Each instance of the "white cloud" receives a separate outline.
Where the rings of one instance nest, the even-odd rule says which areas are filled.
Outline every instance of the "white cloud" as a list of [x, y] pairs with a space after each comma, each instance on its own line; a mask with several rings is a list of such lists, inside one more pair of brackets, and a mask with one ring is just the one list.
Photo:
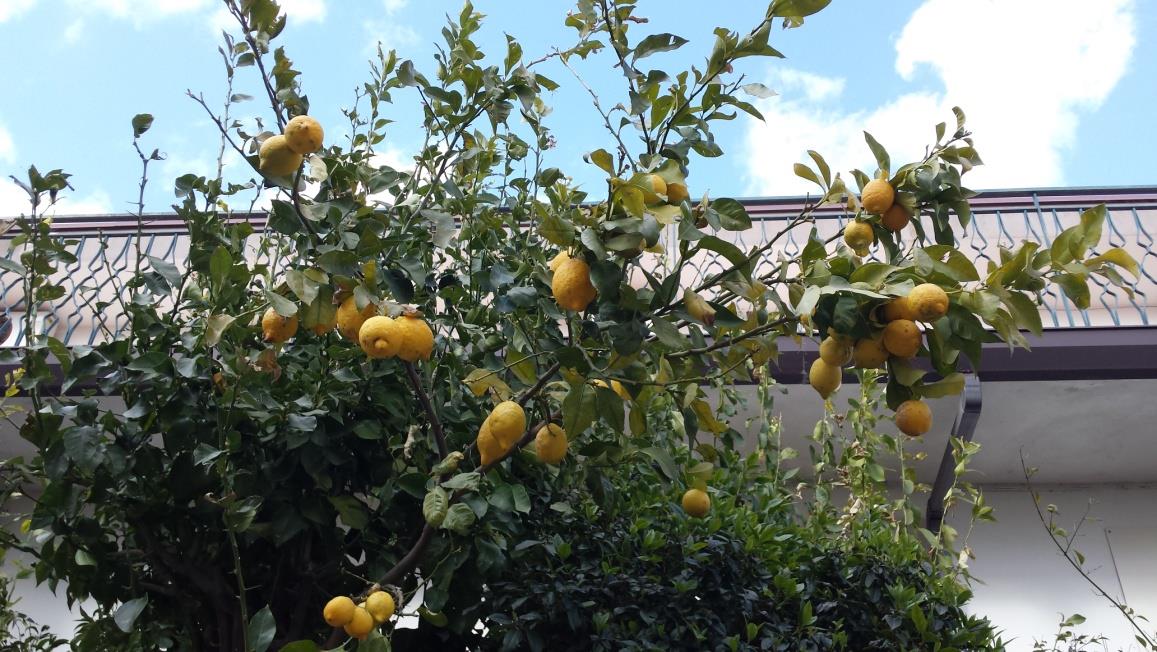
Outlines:
[[85, 21], [80, 18], [76, 18], [66, 27], [63, 33], [63, 37], [66, 43], [73, 44], [80, 40], [83, 35], [85, 25]]
[[[758, 103], [767, 123], [753, 122], [747, 134], [748, 191], [757, 194], [786, 194], [816, 190], [813, 185], [793, 175], [792, 164], [806, 159], [806, 149], [820, 150], [835, 170], [859, 167], [870, 174], [875, 168], [861, 132], [867, 129], [888, 149], [894, 162], [921, 158], [925, 145], [933, 141], [932, 126], [943, 121], [953, 128], [952, 105], [964, 108], [984, 165], [968, 175], [968, 183], [976, 188], [1059, 185], [1064, 183], [1063, 155], [1074, 139], [1081, 112], [1098, 108], [1124, 74], [1136, 42], [1133, 0], [1105, 0], [1093, 14], [1082, 10], [1082, 0], [926, 0], [911, 16], [896, 42], [896, 69], [903, 80], [911, 82], [920, 66], [928, 66], [943, 87], [935, 90], [917, 88], [875, 108], [853, 111], [838, 106], [844, 81], [788, 69], [772, 72], [769, 82], [781, 95]], [[959, 38], [960, 47], [946, 45], [945, 38]], [[969, 37], [984, 41], [973, 46], [964, 46]]]
[[325, 0], [281, 0], [281, 5], [291, 24], [298, 22], [302, 23], [313, 22], [320, 22], [324, 21], [327, 11]]
[[3, 23], [11, 19], [15, 18], [31, 9], [36, 4], [36, 0], [0, 0], [0, 23]]
[[16, 154], [16, 148], [10, 134], [4, 126], [0, 124], [0, 163], [11, 164], [15, 162]]
[[[55, 216], [109, 214], [113, 212], [112, 203], [107, 191], [97, 190], [79, 197], [71, 192], [62, 193], [55, 204], [50, 208], [42, 209], [42, 213]], [[0, 180], [0, 218], [10, 218], [29, 214], [30, 210], [29, 198], [26, 192], [9, 179]]]
[[115, 18], [130, 20], [139, 27], [148, 22], [190, 12], [200, 11], [213, 5], [212, 0], [69, 0], [74, 9], [106, 14]]
[[393, 49], [400, 49], [417, 43], [419, 39], [417, 32], [409, 26], [390, 19], [408, 5], [409, 0], [383, 0], [383, 8], [386, 19], [370, 19], [364, 25], [369, 38], [366, 50], [372, 55], [380, 46], [383, 51]]

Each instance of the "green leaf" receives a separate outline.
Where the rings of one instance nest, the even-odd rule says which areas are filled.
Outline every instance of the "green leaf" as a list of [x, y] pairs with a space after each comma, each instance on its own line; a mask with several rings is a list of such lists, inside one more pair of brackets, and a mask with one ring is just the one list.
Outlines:
[[1013, 291], [1003, 297], [1003, 303], [1008, 308], [1018, 327], [1026, 329], [1039, 337], [1042, 333], [1042, 324], [1039, 309], [1029, 297], [1021, 293]]
[[863, 133], [866, 141], [875, 158], [878, 165], [879, 169], [886, 178], [890, 173], [890, 158], [887, 152], [881, 144], [868, 132], [864, 131]]
[[210, 278], [213, 286], [219, 290], [225, 286], [225, 282], [229, 275], [233, 264], [233, 258], [229, 251], [223, 246], [218, 246], [210, 256]]
[[462, 489], [472, 491], [477, 489], [481, 480], [481, 474], [472, 471], [455, 475], [441, 484], [447, 489], [456, 490]]
[[690, 347], [690, 342], [672, 323], [661, 317], [657, 317], [652, 320], [651, 329], [659, 339], [660, 343], [675, 350], [684, 350]]
[[750, 272], [751, 262], [745, 253], [735, 245], [730, 242], [721, 239], [715, 236], [707, 236], [699, 240], [698, 244], [701, 248], [716, 252], [721, 255], [738, 268], [738, 270], [746, 279], [750, 280]]
[[477, 518], [473, 510], [467, 505], [463, 503], [456, 503], [448, 508], [446, 516], [442, 523], [442, 527], [461, 535], [467, 534]]
[[213, 347], [217, 345], [225, 330], [234, 322], [236, 318], [232, 316], [220, 313], [210, 316], [206, 321], [204, 340], [205, 345], [209, 347]]
[[331, 250], [320, 255], [317, 259], [317, 264], [324, 270], [329, 273], [348, 277], [356, 277], [359, 270], [359, 260], [354, 252], [345, 250]]
[[1140, 278], [1140, 269], [1136, 260], [1127, 252], [1120, 248], [1111, 248], [1102, 254], [1095, 256], [1084, 261], [1084, 265], [1090, 269], [1094, 269], [1100, 265], [1107, 263], [1112, 264], [1125, 269], [1135, 278]]
[[131, 633], [134, 624], [141, 613], [148, 603], [148, 596], [127, 601], [120, 606], [113, 615], [113, 619], [116, 625], [123, 633]]
[[308, 640], [299, 640], [287, 644], [280, 648], [278, 652], [321, 652], [320, 648], [315, 642]]
[[570, 439], [575, 439], [592, 424], [596, 416], [596, 395], [594, 389], [583, 382], [572, 386], [562, 404], [563, 420], [563, 428]]
[[716, 211], [719, 215], [722, 226], [725, 230], [734, 231], [744, 231], [752, 227], [752, 221], [744, 206], [735, 199], [727, 198], [715, 199], [710, 204], [710, 208]]
[[812, 15], [820, 11], [830, 4], [831, 0], [775, 0], [772, 5], [770, 11], [770, 15], [777, 17], [790, 18], [800, 18]]
[[603, 149], [599, 149], [589, 153], [583, 157], [585, 160], [595, 165], [610, 175], [614, 175], [614, 166], [613, 159], [610, 153]]
[[1061, 287], [1065, 294], [1073, 303], [1076, 307], [1083, 310], [1088, 308], [1090, 304], [1090, 293], [1086, 279], [1072, 274], [1060, 274], [1054, 280]]
[[268, 605], [255, 614], [248, 625], [248, 637], [251, 648], [254, 652], [266, 652], [272, 642], [277, 630], [276, 623]]
[[824, 185], [814, 171], [808, 166], [806, 164], [796, 162], [793, 168], [795, 174], [803, 179], [811, 181], [824, 188]]
[[869, 262], [862, 265], [853, 272], [848, 280], [852, 283], [864, 283], [878, 290], [884, 281], [890, 274], [898, 269], [897, 267], [883, 263], [877, 262]]
[[675, 50], [687, 43], [687, 39], [668, 33], [660, 33], [647, 36], [634, 48], [632, 61], [636, 61], [655, 53]]
[[154, 122], [154, 117], [150, 114], [142, 113], [134, 116], [132, 120], [133, 135], [134, 139], [138, 138], [148, 131]]
[[573, 223], [552, 210], [545, 209], [540, 212], [541, 220], [539, 224], [539, 233], [548, 241], [561, 247], [570, 246], [575, 240], [575, 231]]
[[291, 317], [297, 314], [298, 310], [298, 306], [293, 301], [274, 292], [267, 290], [266, 297], [270, 303], [271, 307], [280, 315], [287, 317]]
[[422, 511], [425, 519], [432, 527], [440, 527], [448, 512], [449, 502], [449, 495], [446, 490], [439, 486], [430, 490], [424, 497]]
[[681, 477], [679, 470], [674, 460], [668, 451], [664, 449], [656, 447], [649, 447], [638, 450], [639, 452], [649, 457], [657, 463], [664, 476], [671, 481], [676, 481]]
[[946, 396], [959, 394], [963, 391], [965, 384], [965, 378], [964, 374], [958, 372], [954, 372], [935, 382], [923, 385], [918, 388], [918, 393], [925, 398], [940, 398]]
[[512, 490], [515, 511], [522, 513], [529, 513], [531, 509], [531, 503], [526, 487], [520, 484], [518, 485], [513, 485]]
[[7, 258], [0, 258], [0, 268], [16, 274], [20, 276], [23, 276], [27, 274], [27, 269], [20, 263], [15, 260]]
[[356, 498], [352, 496], [332, 496], [328, 498], [330, 502], [338, 512], [343, 522], [352, 529], [359, 530], [363, 529], [369, 524], [369, 515], [364, 505]]

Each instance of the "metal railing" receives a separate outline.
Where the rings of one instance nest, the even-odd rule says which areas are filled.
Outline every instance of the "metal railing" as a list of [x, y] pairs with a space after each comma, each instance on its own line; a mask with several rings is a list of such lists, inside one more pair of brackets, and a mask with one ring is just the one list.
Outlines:
[[[1157, 248], [1153, 247], [1157, 226], [1157, 187], [994, 191], [973, 199], [973, 218], [956, 245], [973, 259], [983, 276], [987, 262], [998, 260], [1000, 246], [1013, 248], [1023, 239], [1031, 239], [1048, 246], [1059, 232], [1078, 221], [1081, 210], [1100, 203], [1107, 204], [1108, 214], [1098, 250], [1120, 246], [1135, 257], [1142, 270], [1132, 297], [1096, 277], [1091, 307], [1081, 311], [1053, 287], [1045, 291], [1041, 314], [1045, 328], [1123, 326], [1148, 326], [1157, 315]], [[189, 242], [183, 223], [172, 214], [149, 214], [139, 226], [136, 216], [57, 217], [52, 224], [52, 236], [71, 240], [78, 260], [59, 272], [55, 280], [66, 288], [63, 296], [42, 305], [34, 323], [38, 332], [52, 335], [68, 345], [90, 345], [127, 329], [127, 319], [117, 303], [124, 295], [123, 283], [133, 271], [138, 246], [142, 254], [162, 259], [182, 268]], [[718, 233], [747, 250], [765, 243], [787, 225], [805, 205], [803, 197], [744, 200], [754, 226], [744, 233]], [[10, 270], [0, 268], [0, 349], [23, 346], [25, 313], [22, 278]], [[803, 223], [787, 232], [759, 264], [771, 270], [780, 252], [792, 257], [802, 251], [812, 225]], [[729, 265], [717, 256], [704, 254], [689, 262], [688, 284], [723, 270]], [[816, 211], [816, 225], [823, 237], [837, 233], [851, 216], [837, 208]], [[19, 231], [12, 229], [0, 236], [0, 257], [10, 258], [18, 253], [11, 240]], [[250, 222], [259, 233], [266, 226], [264, 214], [235, 215], [234, 220]], [[269, 255], [253, 251], [253, 257]]]

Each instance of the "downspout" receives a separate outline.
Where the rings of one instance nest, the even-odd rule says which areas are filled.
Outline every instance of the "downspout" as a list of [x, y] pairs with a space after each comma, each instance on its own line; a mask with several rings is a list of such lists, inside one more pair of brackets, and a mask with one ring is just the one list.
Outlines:
[[956, 463], [953, 453], [952, 438], [958, 438], [967, 443], [972, 441], [979, 419], [982, 406], [981, 383], [976, 373], [967, 373], [965, 377], [965, 386], [961, 396], [960, 408], [952, 428], [926, 507], [926, 528], [934, 533], [939, 533], [944, 517], [944, 500], [954, 480], [954, 471]]

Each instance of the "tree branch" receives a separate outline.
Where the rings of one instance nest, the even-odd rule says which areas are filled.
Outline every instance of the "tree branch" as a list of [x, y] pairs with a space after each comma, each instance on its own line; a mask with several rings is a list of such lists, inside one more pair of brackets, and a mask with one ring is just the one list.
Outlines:
[[413, 363], [405, 362], [403, 364], [412, 387], [417, 394], [430, 421], [430, 426], [441, 458], [444, 459], [449, 453], [443, 427], [434, 409], [428, 394], [422, 384], [421, 380]]
[[541, 391], [554, 375], [561, 367], [561, 362], [554, 362], [540, 377], [536, 384], [526, 391], [518, 400], [519, 405], [524, 407], [531, 399]]

